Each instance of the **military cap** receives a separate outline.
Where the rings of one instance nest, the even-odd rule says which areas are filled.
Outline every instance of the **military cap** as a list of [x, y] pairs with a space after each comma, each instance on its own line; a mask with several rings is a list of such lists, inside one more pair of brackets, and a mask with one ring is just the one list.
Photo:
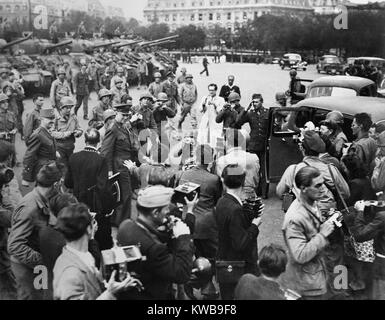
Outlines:
[[139, 190], [137, 201], [138, 205], [147, 208], [154, 208], [163, 207], [169, 205], [174, 192], [173, 188], [169, 188], [159, 185], [155, 186], [151, 186], [143, 190]]
[[166, 93], [162, 92], [161, 91], [158, 95], [157, 99], [155, 100], [158, 101], [168, 101], [168, 98]]
[[187, 79], [188, 78], [192, 78], [194, 77], [190, 74], [188, 74], [184, 77]]
[[116, 104], [114, 105], [113, 106], [113, 107], [117, 112], [126, 113], [130, 112], [132, 107], [132, 105], [128, 104]]
[[3, 93], [0, 93], [0, 102], [7, 101], [9, 99], [7, 95]]
[[66, 96], [64, 97], [62, 97], [60, 101], [60, 109], [66, 106], [74, 106], [75, 104], [75, 102], [72, 97]]
[[101, 99], [106, 96], [112, 96], [112, 94], [110, 90], [104, 88], [100, 90], [99, 89], [98, 97], [99, 95], [99, 99]]
[[105, 122], [112, 117], [115, 117], [116, 116], [116, 112], [115, 111], [111, 109], [108, 109], [104, 111], [103, 114], [103, 121]]
[[161, 78], [162, 77], [160, 72], [155, 72], [154, 74], [154, 78]]
[[240, 99], [241, 99], [239, 94], [235, 92], [233, 92], [229, 94], [228, 99], [229, 102], [240, 101]]
[[145, 98], [152, 99], [150, 100], [154, 100], [153, 96], [149, 93], [147, 92], [148, 93], [144, 93], [140, 95], [140, 97], [139, 101]]
[[55, 119], [55, 113], [53, 108], [44, 108], [46, 109], [41, 109], [40, 113], [40, 117], [52, 120]]

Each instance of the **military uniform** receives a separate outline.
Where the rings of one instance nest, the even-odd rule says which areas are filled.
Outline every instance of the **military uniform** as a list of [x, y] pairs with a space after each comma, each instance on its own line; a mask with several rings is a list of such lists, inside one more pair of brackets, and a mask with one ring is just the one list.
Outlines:
[[74, 88], [76, 92], [76, 100], [75, 113], [76, 115], [78, 110], [82, 104], [83, 102], [83, 109], [84, 117], [88, 116], [88, 105], [89, 91], [88, 87], [89, 79], [89, 75], [86, 73], [79, 72], [75, 75], [74, 80]]
[[15, 135], [10, 133], [12, 130], [16, 129], [16, 125], [17, 121], [15, 114], [11, 111], [2, 109], [0, 109], [0, 140], [5, 140], [14, 144], [15, 142]]
[[77, 116], [72, 114], [67, 119], [60, 115], [55, 121], [55, 129], [52, 134], [56, 141], [56, 146], [61, 158], [60, 159], [64, 165], [68, 166], [69, 157], [72, 155], [75, 148], [75, 140], [74, 131], [78, 130], [82, 131], [78, 122]]
[[28, 143], [28, 141], [33, 132], [40, 126], [40, 110], [38, 109], [34, 109], [31, 113], [27, 115], [24, 127], [24, 138], [27, 145]]
[[99, 129], [104, 125], [103, 114], [109, 107], [108, 105], [105, 105], [101, 102], [99, 102], [98, 105], [93, 108], [92, 113], [92, 117], [90, 121], [89, 122], [89, 127], [93, 127], [94, 128]]
[[31, 136], [29, 140], [27, 148], [23, 161], [24, 169], [22, 174], [25, 181], [31, 182], [35, 181], [36, 175], [42, 166], [52, 160], [56, 160], [56, 143], [54, 138], [48, 131], [48, 130], [40, 126]]
[[111, 129], [107, 131], [102, 144], [101, 151], [102, 155], [106, 158], [109, 172], [115, 173], [120, 172], [119, 182], [121, 188], [123, 203], [123, 207], [116, 219], [116, 224], [119, 225], [124, 220], [130, 217], [131, 213], [132, 183], [130, 174], [126, 167], [122, 164], [126, 160], [130, 160], [138, 163], [138, 152], [139, 146], [138, 139], [132, 130], [125, 125], [115, 122]]
[[60, 101], [62, 97], [69, 96], [71, 95], [71, 89], [69, 84], [65, 79], [62, 83], [60, 80], [61, 79], [57, 79], [52, 83], [50, 93], [50, 98], [52, 106], [58, 109], [59, 109], [60, 105]]
[[178, 87], [176, 83], [175, 83], [167, 80], [162, 83], [162, 92], [166, 93], [169, 100], [168, 103], [168, 105], [172, 110], [177, 111], [177, 105], [176, 107], [177, 102], [179, 105], [179, 100]]

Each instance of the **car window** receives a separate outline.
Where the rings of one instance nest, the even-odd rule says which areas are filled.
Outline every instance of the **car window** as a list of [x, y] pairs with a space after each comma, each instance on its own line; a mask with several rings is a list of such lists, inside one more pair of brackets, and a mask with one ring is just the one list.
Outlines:
[[326, 59], [325, 57], [325, 62], [328, 63], [340, 63], [340, 61], [338, 57], [327, 57]]
[[330, 96], [357, 96], [357, 92], [355, 90], [348, 88], [334, 87], [327, 86], [323, 87], [314, 87], [309, 90], [308, 96], [309, 98], [313, 97]]
[[369, 85], [362, 88], [361, 89], [359, 93], [360, 96], [377, 96], [377, 92], [376, 87], [375, 85]]

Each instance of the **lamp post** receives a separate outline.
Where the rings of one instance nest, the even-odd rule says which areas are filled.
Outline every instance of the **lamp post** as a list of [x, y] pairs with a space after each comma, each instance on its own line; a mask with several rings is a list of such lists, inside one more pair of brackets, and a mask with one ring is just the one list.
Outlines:
[[28, 0], [28, 8], [29, 24], [29, 31], [33, 32], [32, 16], [32, 13], [31, 0]]

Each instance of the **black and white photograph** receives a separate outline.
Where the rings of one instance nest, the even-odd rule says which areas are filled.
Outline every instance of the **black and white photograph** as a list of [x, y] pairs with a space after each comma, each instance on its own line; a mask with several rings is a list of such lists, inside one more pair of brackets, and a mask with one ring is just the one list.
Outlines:
[[242, 300], [385, 300], [385, 0], [145, 0], [0, 0], [0, 300], [124, 300], [142, 313], [141, 319], [182, 318], [203, 315], [220, 315], [230, 319], [247, 313]]

